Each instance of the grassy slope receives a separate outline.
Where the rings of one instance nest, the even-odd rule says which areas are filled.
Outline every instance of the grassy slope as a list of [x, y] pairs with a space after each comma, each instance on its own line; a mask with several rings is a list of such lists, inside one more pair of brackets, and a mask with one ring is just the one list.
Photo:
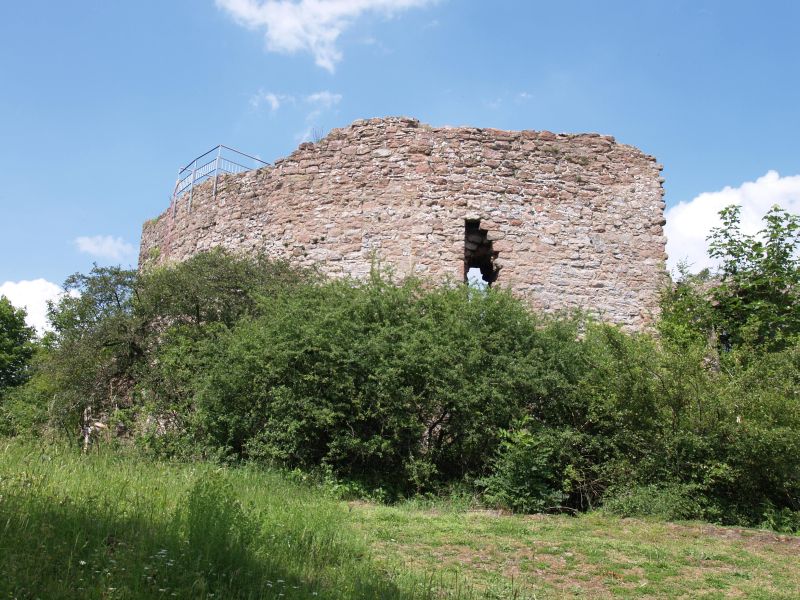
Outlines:
[[354, 511], [356, 523], [370, 541], [374, 558], [387, 565], [456, 574], [474, 588], [491, 591], [493, 596], [505, 597], [512, 588], [522, 597], [540, 598], [561, 597], [595, 598], [618, 597], [654, 598], [675, 597], [800, 598], [800, 538], [753, 530], [715, 527], [705, 524], [678, 524], [615, 518], [596, 513], [577, 518], [550, 516], [501, 516], [488, 512], [460, 513], [410, 510], [364, 505]]
[[0, 598], [211, 598], [340, 598], [408, 598], [411, 581], [401, 589], [367, 559], [367, 547], [349, 528], [347, 507], [273, 474], [247, 469], [219, 469], [209, 465], [177, 465], [146, 461], [132, 456], [108, 454], [84, 457], [57, 447], [40, 450], [28, 445], [0, 441]]
[[800, 539], [755, 531], [717, 528], [699, 524], [679, 525], [609, 518], [598, 515], [579, 517], [517, 517], [340, 503], [276, 474], [247, 469], [218, 469], [208, 465], [173, 465], [117, 454], [83, 457], [62, 448], [38, 449], [30, 445], [0, 441], [0, 597], [35, 598], [405, 598], [486, 596], [516, 598], [637, 596], [642, 597], [725, 597], [800, 598]]

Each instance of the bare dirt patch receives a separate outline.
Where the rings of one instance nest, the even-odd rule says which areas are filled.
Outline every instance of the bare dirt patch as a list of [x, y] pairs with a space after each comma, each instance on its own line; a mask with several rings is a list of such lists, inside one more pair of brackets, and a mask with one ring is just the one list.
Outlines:
[[745, 543], [748, 547], [763, 548], [768, 547], [772, 551], [783, 551], [794, 554], [800, 552], [800, 536], [785, 535], [768, 531], [731, 527], [724, 527], [704, 524], [692, 525], [669, 523], [665, 527], [680, 533], [694, 533], [699, 536], [719, 538], [731, 541], [739, 541]]

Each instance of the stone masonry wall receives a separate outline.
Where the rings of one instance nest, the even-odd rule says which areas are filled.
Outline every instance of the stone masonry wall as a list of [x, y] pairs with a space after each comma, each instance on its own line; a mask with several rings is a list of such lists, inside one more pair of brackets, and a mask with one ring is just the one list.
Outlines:
[[329, 275], [363, 277], [368, 274], [374, 257], [401, 276], [412, 273], [432, 280], [465, 279], [465, 259], [491, 261], [497, 284], [529, 299], [535, 308], [549, 311], [578, 308], [591, 310], [605, 320], [636, 330], [646, 326], [658, 311], [658, 294], [664, 282], [665, 247], [661, 169], [654, 158], [607, 136], [466, 128], [434, 128], [404, 117], [356, 121], [349, 127], [334, 130], [317, 144], [306, 143], [275, 165], [238, 175], [220, 176], [215, 199], [211, 180], [195, 188], [190, 206], [187, 193], [158, 218], [143, 225], [139, 266], [179, 260], [219, 245], [237, 251], [262, 251], [304, 265], [316, 265]]

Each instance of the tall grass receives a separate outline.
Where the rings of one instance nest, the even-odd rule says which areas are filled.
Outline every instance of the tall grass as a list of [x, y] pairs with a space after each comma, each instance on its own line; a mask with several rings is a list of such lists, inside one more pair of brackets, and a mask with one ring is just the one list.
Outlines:
[[156, 462], [128, 453], [107, 452], [84, 456], [66, 446], [36, 446], [14, 440], [0, 442], [0, 597], [7, 598], [287, 598], [415, 598], [451, 596], [442, 590], [442, 583], [408, 574], [381, 572], [371, 560], [365, 542], [349, 527], [347, 506], [323, 496], [319, 491], [288, 480], [281, 474], [248, 468], [226, 469], [207, 464], [175, 464]]

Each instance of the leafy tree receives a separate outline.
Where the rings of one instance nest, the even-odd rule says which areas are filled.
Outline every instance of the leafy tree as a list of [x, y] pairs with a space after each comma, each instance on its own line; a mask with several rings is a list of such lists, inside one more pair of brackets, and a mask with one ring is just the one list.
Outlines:
[[[85, 408], [91, 409], [95, 418], [141, 404], [140, 399], [169, 400], [169, 412], [191, 408], [191, 400], [186, 393], [186, 384], [197, 376], [199, 354], [206, 338], [213, 339], [217, 332], [232, 326], [241, 318], [257, 310], [257, 299], [278, 289], [310, 278], [311, 274], [262, 257], [249, 258], [215, 250], [194, 257], [177, 265], [153, 269], [143, 273], [118, 267], [95, 267], [87, 274], [76, 273], [68, 278], [63, 286], [68, 293], [49, 307], [49, 316], [54, 328], [47, 357], [37, 368], [42, 377], [26, 396], [33, 404], [45, 404], [51, 407], [50, 423], [73, 432]], [[158, 402], [157, 411], [165, 409], [165, 402]], [[47, 390], [47, 398], [35, 390]]]
[[22, 309], [15, 308], [5, 296], [0, 296], [0, 396], [8, 388], [22, 384], [28, 377], [28, 366], [34, 351], [33, 342], [35, 334], [33, 329], [25, 324], [26, 312]]
[[211, 323], [220, 323], [230, 327], [245, 314], [253, 314], [256, 310], [256, 299], [260, 296], [272, 294], [281, 289], [312, 279], [314, 273], [292, 267], [286, 262], [272, 260], [263, 255], [248, 257], [232, 254], [219, 247], [208, 252], [199, 254], [179, 264], [150, 270], [139, 276], [139, 292], [136, 298], [136, 310], [146, 319], [157, 322], [166, 318], [173, 324], [183, 324], [198, 327]]
[[722, 226], [713, 230], [710, 236], [709, 256], [721, 260], [720, 281], [713, 289], [714, 321], [718, 324], [722, 343], [730, 347], [736, 345], [763, 346], [768, 349], [778, 349], [786, 346], [787, 340], [800, 334], [800, 216], [791, 214], [777, 206], [773, 206], [763, 218], [764, 228], [755, 236], [744, 234], [740, 227], [740, 206], [729, 206], [721, 211]]
[[700, 273], [692, 274], [687, 263], [681, 262], [678, 266], [678, 278], [673, 284], [666, 287], [661, 297], [661, 318], [657, 326], [663, 339], [684, 348], [705, 346], [710, 336], [714, 331], [714, 307], [708, 292], [715, 283], [708, 269], [703, 269]]
[[133, 367], [144, 358], [143, 323], [133, 315], [133, 304], [138, 293], [137, 272], [116, 267], [95, 267], [87, 274], [77, 273], [67, 278], [64, 287], [67, 292], [58, 302], [49, 304], [48, 316], [54, 328], [50, 341], [47, 356], [37, 368], [37, 382], [42, 388], [52, 392], [52, 397], [39, 398], [38, 402], [46, 402], [50, 407], [50, 424], [71, 432], [75, 432], [84, 409], [90, 408], [96, 414], [111, 406], [117, 406], [129, 398], [129, 392], [133, 385]]
[[706, 270], [698, 274], [690, 274], [686, 265], [679, 265], [679, 280], [666, 290], [662, 298], [662, 317], [659, 328], [665, 340], [687, 347], [707, 346], [710, 353], [706, 359], [716, 361], [717, 341], [721, 350], [742, 350], [733, 356], [746, 358], [754, 351], [775, 351], [791, 346], [800, 335], [800, 217], [775, 206], [763, 217], [764, 227], [757, 235], [746, 235], [741, 230], [739, 206], [729, 206], [721, 211], [722, 225], [709, 234], [709, 255], [721, 263], [715, 275]]

